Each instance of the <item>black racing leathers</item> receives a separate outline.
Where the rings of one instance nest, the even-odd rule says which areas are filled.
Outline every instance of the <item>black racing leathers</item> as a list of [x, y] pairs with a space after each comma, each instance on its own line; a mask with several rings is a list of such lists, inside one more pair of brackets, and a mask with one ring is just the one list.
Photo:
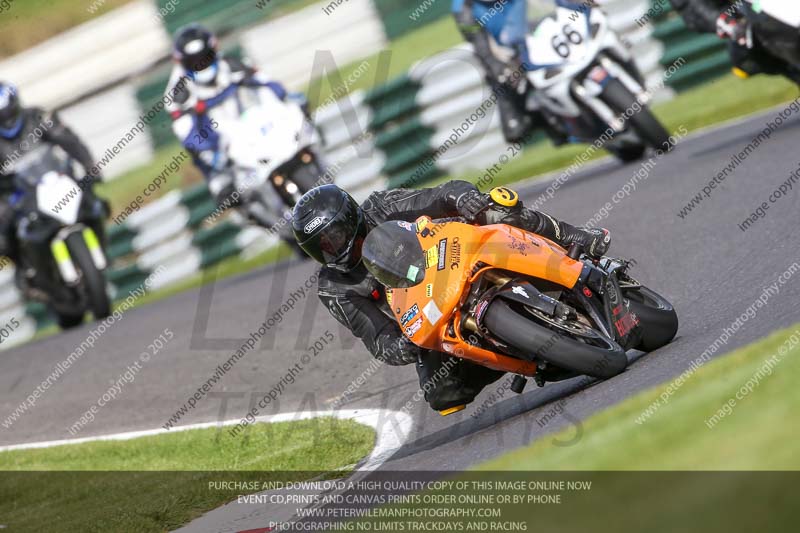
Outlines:
[[674, 8], [682, 17], [689, 28], [697, 32], [710, 33], [716, 33], [717, 24], [717, 20], [722, 13], [734, 3], [729, 0], [670, 0]]
[[12, 214], [8, 199], [15, 189], [13, 179], [15, 172], [15, 164], [22, 156], [46, 143], [59, 146], [73, 159], [81, 165], [85, 174], [79, 182], [82, 188], [91, 192], [91, 184], [101, 179], [100, 172], [95, 167], [88, 149], [76, 134], [60, 120], [56, 113], [49, 113], [40, 108], [33, 107], [22, 109], [22, 127], [14, 138], [0, 137], [0, 255], [7, 255], [14, 259], [16, 254], [13, 231]]
[[497, 97], [501, 117], [501, 129], [507, 143], [522, 142], [534, 127], [543, 127], [550, 135], [549, 125], [539, 113], [528, 113], [525, 108], [525, 96], [517, 91], [516, 86], [520, 83], [524, 83], [524, 74], [521, 63], [517, 61], [508, 64], [495, 57], [491, 47], [491, 37], [485, 29], [475, 18], [471, 2], [465, 2], [461, 12], [455, 14], [456, 22], [459, 29], [466, 41], [472, 44], [474, 53], [486, 72], [486, 82]]
[[[87, 175], [91, 174], [94, 165], [88, 148], [72, 130], [62, 123], [56, 113], [48, 113], [39, 108], [27, 108], [22, 110], [23, 125], [18, 134], [11, 139], [0, 136], [0, 194], [7, 194], [13, 191], [13, 184], [11, 180], [14, 174], [14, 162], [26, 153], [38, 147], [41, 142], [48, 143], [59, 146], [72, 158], [79, 162]], [[95, 172], [91, 177], [96, 180], [100, 174], [95, 168]]]
[[[403, 365], [416, 362], [422, 351], [405, 338], [385, 302], [383, 289], [362, 265], [353, 271], [345, 274], [323, 267], [320, 273], [318, 293], [321, 300], [336, 319], [362, 340], [367, 348], [375, 357], [389, 365]], [[370, 229], [386, 221], [393, 220], [414, 221], [419, 217], [425, 215], [435, 218], [459, 216], [456, 206], [459, 196], [478, 190], [471, 184], [464, 181], [452, 181], [437, 187], [416, 190], [400, 189], [375, 192], [361, 205]], [[572, 241], [582, 231], [545, 214], [524, 208], [521, 202], [511, 208], [494, 205], [483, 213], [479, 222], [483, 224], [506, 223], [538, 234], [565, 245]]]
[[796, 29], [789, 26], [764, 13], [756, 13], [747, 3], [731, 0], [670, 0], [673, 6], [682, 17], [687, 26], [694, 31], [705, 33], [717, 33], [717, 19], [725, 12], [732, 17], [745, 16], [754, 29], [754, 40], [752, 49], [731, 41], [728, 46], [733, 64], [751, 75], [760, 73], [769, 74], [783, 74], [800, 84], [800, 38]]

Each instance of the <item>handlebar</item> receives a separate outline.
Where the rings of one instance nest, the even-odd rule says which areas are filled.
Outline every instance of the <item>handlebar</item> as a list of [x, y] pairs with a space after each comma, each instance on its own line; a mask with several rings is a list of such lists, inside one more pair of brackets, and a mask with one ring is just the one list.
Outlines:
[[582, 244], [575, 242], [573, 242], [569, 247], [567, 255], [570, 258], [574, 260], [579, 260], [584, 248]]

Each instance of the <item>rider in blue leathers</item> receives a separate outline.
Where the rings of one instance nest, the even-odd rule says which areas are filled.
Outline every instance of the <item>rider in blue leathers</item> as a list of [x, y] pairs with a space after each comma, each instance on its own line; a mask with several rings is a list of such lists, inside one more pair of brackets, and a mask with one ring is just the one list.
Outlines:
[[208, 182], [209, 188], [218, 203], [228, 207], [239, 202], [239, 196], [233, 194], [234, 182], [226, 155], [220, 148], [220, 138], [216, 123], [208, 116], [207, 111], [233, 97], [239, 87], [267, 87], [281, 100], [287, 99], [287, 91], [280, 83], [266, 78], [245, 62], [236, 58], [223, 56], [217, 49], [217, 40], [213, 33], [199, 24], [191, 24], [176, 31], [173, 53], [176, 64], [172, 72], [166, 91], [167, 99], [170, 103], [167, 107], [173, 121], [172, 129]]
[[[473, 45], [475, 53], [485, 69], [488, 83], [497, 96], [503, 134], [508, 142], [517, 142], [523, 140], [533, 128], [542, 127], [556, 145], [564, 144], [566, 136], [538, 112], [525, 111], [525, 99], [528, 88], [525, 70], [531, 64], [526, 42], [528, 31], [527, 0], [452, 0], [452, 12], [465, 39]], [[510, 61], [502, 61], [492, 50], [491, 40], [514, 52]], [[561, 4], [562, 0], [556, 0], [556, 4]]]

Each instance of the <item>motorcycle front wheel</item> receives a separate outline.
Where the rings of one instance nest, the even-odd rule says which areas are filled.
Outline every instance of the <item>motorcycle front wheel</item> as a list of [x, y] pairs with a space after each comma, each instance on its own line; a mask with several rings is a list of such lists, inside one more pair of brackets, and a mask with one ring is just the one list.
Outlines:
[[96, 266], [81, 232], [75, 232], [67, 237], [66, 243], [75, 266], [82, 273], [82, 282], [85, 288], [90, 310], [96, 320], [101, 320], [111, 315], [111, 303], [106, 288], [106, 282], [104, 274]]
[[629, 302], [630, 310], [638, 317], [643, 333], [642, 340], [636, 348], [648, 353], [662, 347], [672, 341], [678, 331], [678, 319], [676, 311], [669, 301], [654, 291], [646, 287], [627, 288], [623, 285], [621, 289], [624, 296]]
[[[640, 110], [634, 113], [626, 120], [635, 133], [649, 146], [653, 149], [667, 151], [673, 147], [670, 139], [670, 135], [647, 106], [641, 106]], [[628, 116], [633, 108], [638, 105], [636, 97], [622, 82], [616, 79], [610, 79], [600, 97], [618, 116]]]

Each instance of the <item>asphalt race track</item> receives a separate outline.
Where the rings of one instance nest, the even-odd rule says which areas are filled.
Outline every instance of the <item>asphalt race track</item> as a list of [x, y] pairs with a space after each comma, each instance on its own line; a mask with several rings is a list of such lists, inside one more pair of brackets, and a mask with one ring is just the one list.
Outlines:
[[[676, 151], [664, 157], [631, 194], [620, 201], [601, 224], [613, 232], [612, 255], [637, 259], [635, 277], [668, 297], [676, 306], [682, 326], [673, 344], [636, 360], [625, 373], [607, 381], [588, 385], [581, 378], [540, 388], [531, 383], [521, 397], [510, 394], [476, 418], [470, 416], [503, 381], [489, 387], [466, 411], [442, 419], [421, 401], [411, 404], [415, 425], [404, 446], [383, 467], [394, 470], [461, 470], [569, 425], [578, 439], [581, 435], [580, 419], [681, 373], [795, 261], [800, 262], [800, 237], [796, 232], [800, 202], [800, 182], [745, 233], [736, 227], [800, 166], [800, 152], [797, 147], [800, 119], [789, 120], [683, 220], [676, 214], [776, 115], [776, 111], [686, 138]], [[223, 281], [127, 312], [10, 428], [0, 427], [0, 445], [117, 433], [161, 427], [267, 317], [272, 315], [315, 272], [312, 263], [295, 261]], [[314, 341], [329, 330], [336, 339], [296, 375], [278, 398], [259, 414], [325, 409], [371, 364], [369, 353], [344, 332], [321, 305], [312, 289], [233, 369], [178, 424], [238, 418], [281, 381]], [[0, 354], [0, 422], [8, 416], [87, 335], [94, 325], [81, 328]], [[586, 221], [622, 187], [639, 168], [605, 160], [580, 171], [542, 209], [576, 224]], [[380, 367], [341, 407], [366, 407], [400, 410], [419, 388], [414, 367]], [[718, 355], [799, 321], [800, 279], [787, 282], [731, 339]], [[175, 335], [97, 415], [83, 430], [73, 436], [68, 429], [166, 328]], [[519, 187], [523, 199], [533, 200], [551, 181], [552, 177]], [[562, 412], [543, 420], [556, 404]]]

